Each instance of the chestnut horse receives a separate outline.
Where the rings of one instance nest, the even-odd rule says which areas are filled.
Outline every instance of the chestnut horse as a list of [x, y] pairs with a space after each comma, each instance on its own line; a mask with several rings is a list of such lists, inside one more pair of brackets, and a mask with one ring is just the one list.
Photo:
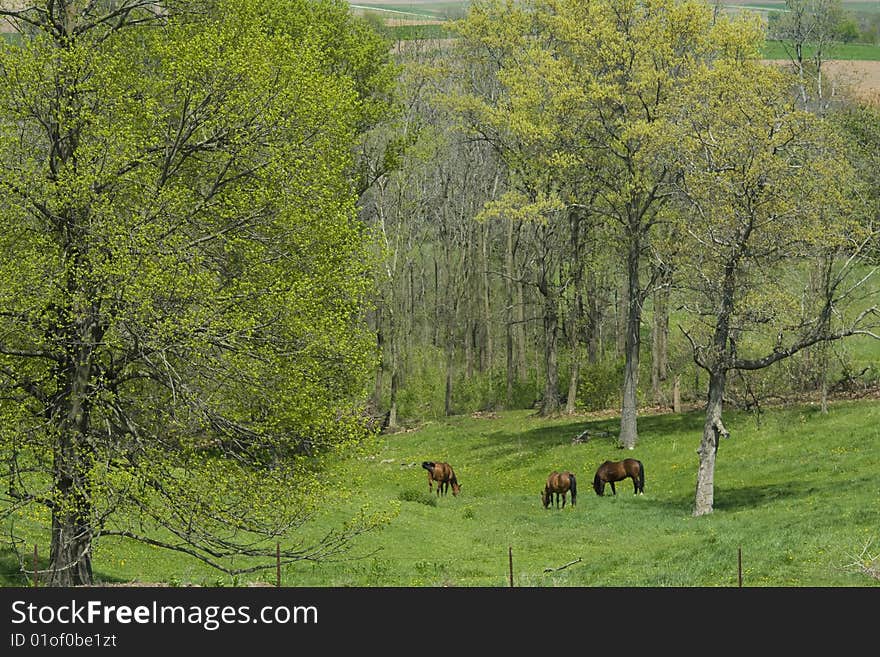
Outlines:
[[598, 496], [604, 495], [605, 482], [609, 483], [613, 494], [616, 495], [615, 482], [623, 480], [628, 477], [633, 480], [634, 488], [634, 494], [644, 493], [644, 486], [645, 474], [644, 467], [641, 461], [632, 458], [628, 458], [621, 461], [606, 461], [600, 465], [596, 472], [593, 483], [593, 488]]
[[433, 482], [437, 481], [437, 495], [446, 494], [451, 485], [453, 496], [458, 496], [461, 487], [451, 466], [445, 462], [434, 462], [426, 461], [421, 464], [428, 472], [429, 493], [433, 490]]
[[555, 494], [556, 507], [559, 508], [560, 496], [562, 501], [562, 508], [565, 507], [567, 493], [571, 491], [571, 505], [576, 506], [577, 487], [575, 474], [568, 472], [561, 473], [554, 471], [549, 476], [542, 494], [542, 502], [545, 509], [549, 508]]

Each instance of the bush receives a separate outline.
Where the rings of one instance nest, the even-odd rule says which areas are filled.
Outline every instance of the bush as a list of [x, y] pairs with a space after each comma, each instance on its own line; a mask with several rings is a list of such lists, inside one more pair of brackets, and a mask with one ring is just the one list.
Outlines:
[[397, 498], [401, 501], [421, 503], [430, 506], [437, 506], [437, 501], [436, 496], [424, 491], [417, 491], [410, 489], [406, 489], [399, 492]]
[[581, 366], [577, 405], [581, 409], [589, 411], [603, 410], [617, 405], [620, 394], [621, 384], [623, 377], [624, 362], [621, 358], [593, 364], [586, 364]]

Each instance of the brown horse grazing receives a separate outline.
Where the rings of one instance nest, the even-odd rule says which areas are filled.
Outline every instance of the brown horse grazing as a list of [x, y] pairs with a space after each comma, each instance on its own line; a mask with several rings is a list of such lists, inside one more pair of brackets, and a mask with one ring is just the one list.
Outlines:
[[645, 470], [641, 461], [632, 458], [628, 458], [621, 461], [605, 461], [597, 470], [594, 478], [593, 485], [596, 494], [600, 496], [604, 495], [605, 482], [609, 483], [613, 494], [616, 495], [615, 482], [623, 480], [628, 477], [633, 480], [634, 488], [634, 494], [644, 493]]
[[574, 474], [570, 472], [561, 473], [554, 471], [549, 476], [542, 494], [542, 502], [545, 509], [549, 508], [555, 494], [556, 507], [559, 508], [560, 496], [562, 501], [562, 508], [565, 507], [567, 493], [570, 491], [571, 495], [571, 505], [576, 506], [577, 489], [576, 478]]
[[451, 485], [453, 496], [458, 496], [461, 487], [451, 466], [445, 462], [434, 462], [426, 461], [421, 464], [428, 472], [429, 493], [433, 490], [433, 482], [437, 481], [437, 495], [446, 494]]

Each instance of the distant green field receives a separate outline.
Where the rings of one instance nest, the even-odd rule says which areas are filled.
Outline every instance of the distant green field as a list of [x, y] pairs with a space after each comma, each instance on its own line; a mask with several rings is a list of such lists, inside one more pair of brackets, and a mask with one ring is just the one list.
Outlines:
[[[449, 14], [458, 14], [464, 11], [470, 3], [469, 0], [412, 0], [408, 2], [373, 2], [369, 0], [350, 0], [349, 4], [353, 6], [363, 6], [435, 16], [443, 16]], [[763, 11], [785, 11], [785, 2], [781, 0], [749, 0], [729, 1], [722, 3], [725, 7], [746, 9], [751, 8]], [[845, 0], [840, 4], [844, 10], [855, 13], [880, 13], [880, 2], [872, 1], [857, 1]]]
[[[402, 22], [423, 18], [433, 20], [442, 20], [460, 15], [466, 10], [468, 2], [434, 2], [430, 1], [397, 4], [364, 2], [351, 2], [352, 7], [362, 11], [372, 11], [390, 21], [389, 32], [392, 38], [398, 40], [433, 39], [450, 36], [451, 32], [442, 25], [394, 25], [394, 19], [398, 19]], [[857, 43], [831, 45], [827, 53], [827, 59], [880, 61], [880, 45]], [[731, 3], [725, 6], [738, 9], [777, 10], [784, 8], [784, 2], [744, 2], [742, 3]], [[773, 60], [787, 59], [788, 55], [783, 45], [779, 42], [769, 41], [764, 48], [764, 58]], [[880, 2], [853, 2], [844, 4], [845, 8], [854, 10], [880, 13]], [[807, 48], [808, 56], [812, 54], [811, 49]]]
[[389, 39], [405, 41], [442, 39], [450, 37], [452, 33], [448, 28], [442, 25], [432, 24], [425, 25], [401, 25], [397, 26], [391, 25], [386, 28]]
[[[761, 0], [754, 1], [748, 0], [744, 0], [741, 2], [728, 2], [723, 5], [727, 7], [748, 8], [752, 8], [769, 11], [785, 11], [785, 2], [781, 0], [777, 1]], [[857, 2], [845, 1], [841, 3], [841, 8], [848, 12], [872, 14], [880, 13], [880, 2], [871, 1], [863, 2]]]
[[[741, 548], [744, 587], [872, 587], [880, 584], [851, 565], [867, 546], [876, 555], [880, 546], [880, 401], [835, 402], [826, 416], [813, 406], [767, 411], [759, 418], [737, 411], [725, 417], [731, 436], [720, 445], [715, 480], [715, 512], [700, 518], [691, 517], [702, 417], [700, 411], [640, 418], [640, 442], [634, 451], [623, 452], [613, 445], [618, 419], [538, 418], [530, 411], [502, 413], [490, 418], [456, 417], [409, 432], [387, 435], [365, 455], [338, 466], [344, 474], [361, 477], [350, 500], [327, 499], [325, 511], [308, 530], [291, 539], [321, 536], [363, 506], [393, 515], [386, 527], [360, 537], [347, 557], [328, 563], [302, 563], [283, 568], [284, 586], [438, 586], [479, 587], [508, 585], [508, 550], [512, 551], [516, 586], [728, 587], [737, 585], [737, 551]], [[186, 558], [127, 541], [104, 539], [95, 549], [94, 566], [99, 580], [205, 584], [216, 586], [244, 585]], [[619, 484], [616, 496], [597, 497], [590, 486], [593, 471], [601, 461], [625, 457], [640, 458], [646, 469], [645, 495], [634, 496], [630, 481]], [[550, 470], [572, 469], [578, 478], [577, 506], [543, 510], [538, 495]], [[422, 460], [447, 460], [454, 465], [463, 490], [459, 497], [429, 495]], [[0, 583], [21, 584], [16, 556], [0, 552]], [[587, 443], [571, 444], [585, 428], [594, 435]], [[264, 576], [249, 575], [249, 581], [275, 579], [273, 569]]]
[[408, 14], [413, 17], [422, 16], [436, 19], [440, 19], [462, 15], [470, 2], [466, 0], [458, 1], [442, 1], [436, 2], [432, 1], [403, 3], [394, 3], [372, 2], [368, 0], [366, 2], [350, 1], [349, 4], [356, 9], [362, 8], [387, 11], [391, 15], [400, 14], [401, 18], [405, 18], [404, 14]]
[[[838, 60], [871, 61], [880, 61], [880, 45], [850, 43], [850, 44], [834, 44], [826, 50], [824, 56], [826, 60], [834, 59]], [[786, 48], [780, 41], [767, 41], [763, 53], [765, 58], [773, 60], [789, 58], [791, 50]], [[814, 49], [808, 46], [804, 49], [806, 58], [813, 57]]]

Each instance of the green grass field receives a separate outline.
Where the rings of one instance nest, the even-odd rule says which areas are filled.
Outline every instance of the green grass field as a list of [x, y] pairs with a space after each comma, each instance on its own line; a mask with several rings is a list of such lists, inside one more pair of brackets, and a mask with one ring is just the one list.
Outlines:
[[[730, 413], [725, 420], [733, 436], [720, 445], [715, 481], [715, 512], [699, 519], [691, 516], [702, 417], [700, 412], [643, 417], [640, 421], [640, 444], [630, 453], [614, 447], [617, 418], [589, 420], [585, 417], [543, 420], [526, 411], [503, 413], [494, 418], [457, 417], [413, 431], [384, 436], [370, 453], [339, 466], [362, 481], [348, 501], [327, 500], [326, 510], [307, 531], [313, 537], [333, 528], [363, 505], [394, 515], [386, 527], [361, 536], [346, 557], [331, 563], [299, 563], [283, 568], [284, 586], [439, 586], [480, 587], [508, 585], [508, 549], [512, 551], [516, 586], [724, 587], [737, 585], [737, 550], [742, 548], [743, 586], [778, 587], [831, 587], [880, 586], [879, 582], [849, 567], [866, 546], [876, 555], [880, 534], [880, 401], [836, 402], [825, 417], [813, 406], [767, 411], [759, 419], [750, 414]], [[93, 555], [97, 578], [106, 582], [138, 581], [224, 586], [245, 585], [177, 555], [125, 541], [104, 540]], [[617, 496], [597, 497], [591, 487], [592, 474], [600, 462], [627, 456], [642, 459], [646, 472], [645, 495], [634, 497], [631, 481], [620, 483]], [[572, 469], [578, 476], [578, 503], [563, 510], [542, 509], [539, 492], [552, 469]], [[454, 465], [463, 490], [459, 498], [429, 496], [422, 460], [447, 460]], [[0, 557], [4, 585], [21, 584], [16, 557], [7, 552]], [[586, 428], [612, 433], [574, 446], [570, 440]], [[274, 570], [268, 570], [262, 581], [274, 582]]]
[[[750, 8], [763, 11], [786, 11], [786, 5], [784, 0], [741, 0], [734, 2], [726, 2], [722, 4], [729, 8]], [[874, 0], [857, 0], [853, 1], [843, 0], [841, 3], [841, 7], [844, 11], [856, 13], [873, 14], [880, 12], [880, 4]]]

